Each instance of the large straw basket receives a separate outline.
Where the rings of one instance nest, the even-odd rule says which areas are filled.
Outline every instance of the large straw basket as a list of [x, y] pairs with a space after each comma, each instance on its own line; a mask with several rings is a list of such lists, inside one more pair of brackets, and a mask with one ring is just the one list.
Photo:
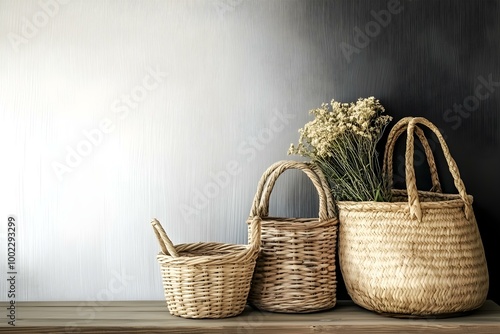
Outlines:
[[[290, 161], [282, 161], [271, 165], [263, 175], [259, 183], [250, 214], [249, 223], [257, 219], [261, 220], [262, 235], [261, 240], [261, 252], [257, 261], [249, 299], [250, 304], [262, 310], [278, 312], [295, 313], [312, 312], [332, 308], [336, 303], [336, 276], [335, 257], [338, 220], [334, 211], [334, 206], [328, 185], [321, 171], [313, 164]], [[290, 169], [297, 169], [303, 171], [313, 183], [319, 195], [319, 218], [285, 218], [269, 217], [269, 201], [273, 187], [279, 176], [285, 171]]]
[[[394, 126], [389, 135], [384, 156], [384, 173], [392, 179], [394, 146], [400, 134], [407, 133], [405, 158], [407, 190], [393, 190], [393, 202], [338, 202], [340, 224], [339, 239], [340, 266], [348, 292], [355, 303], [370, 310], [395, 316], [425, 317], [448, 316], [473, 310], [481, 306], [486, 299], [489, 281], [484, 250], [472, 208], [472, 196], [467, 194], [455, 161], [451, 156], [445, 141], [437, 128], [425, 118], [404, 118]], [[424, 133], [418, 125], [424, 125], [436, 134], [459, 194], [442, 194], [433, 155]], [[433, 185], [431, 191], [417, 191], [414, 167], [414, 135], [418, 136], [423, 145], [430, 167]]]
[[251, 224], [249, 238], [253, 241], [247, 245], [239, 245], [210, 242], [173, 245], [158, 221], [154, 219], [151, 223], [158, 239], [162, 250], [157, 256], [161, 269], [164, 291], [169, 311], [173, 315], [188, 318], [224, 318], [238, 315], [242, 312], [246, 304], [252, 276], [259, 250], [260, 236], [260, 223], [256, 218]]

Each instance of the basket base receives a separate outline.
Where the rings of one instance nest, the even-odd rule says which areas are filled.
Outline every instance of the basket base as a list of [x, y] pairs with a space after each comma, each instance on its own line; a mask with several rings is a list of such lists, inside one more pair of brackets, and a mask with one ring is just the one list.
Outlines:
[[475, 310], [470, 310], [472, 311], [456, 312], [451, 313], [435, 314], [423, 315], [405, 314], [391, 313], [379, 312], [375, 312], [379, 315], [388, 317], [406, 319], [439, 319], [457, 317], [461, 317], [469, 315], [475, 312]]
[[295, 308], [291, 307], [287, 308], [281, 308], [269, 306], [268, 307], [264, 306], [258, 306], [250, 302], [249, 305], [250, 306], [255, 309], [258, 310], [266, 312], [278, 313], [287, 314], [296, 314], [317, 313], [322, 312], [330, 310], [336, 306], [336, 303], [332, 305], [327, 306], [320, 308], [305, 309], [303, 308]]

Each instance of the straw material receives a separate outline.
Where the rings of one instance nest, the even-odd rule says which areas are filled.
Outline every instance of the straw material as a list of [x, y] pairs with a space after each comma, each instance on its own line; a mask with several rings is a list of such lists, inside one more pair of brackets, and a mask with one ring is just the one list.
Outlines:
[[188, 318], [224, 318], [238, 315], [242, 312], [246, 304], [256, 260], [259, 251], [260, 237], [260, 223], [257, 218], [251, 222], [249, 239], [253, 240], [247, 245], [241, 245], [207, 242], [173, 245], [158, 221], [154, 219], [151, 223], [163, 251], [157, 256], [161, 269], [164, 292], [169, 310], [172, 315]]
[[[250, 303], [261, 310], [290, 313], [299, 313], [312, 312], [332, 308], [336, 303], [336, 275], [335, 257], [338, 222], [334, 208], [334, 204], [324, 175], [315, 165], [291, 161], [282, 161], [272, 165], [263, 175], [259, 183], [250, 214], [249, 222], [257, 218], [262, 220], [261, 252], [257, 261], [249, 298]], [[269, 217], [269, 201], [274, 184], [282, 173], [289, 169], [297, 169], [303, 171], [313, 183], [319, 195], [320, 206], [319, 218], [283, 218]]]
[[[392, 160], [395, 142], [402, 133], [407, 132], [406, 151], [406, 180], [407, 190], [393, 190], [393, 202], [338, 202], [340, 224], [339, 239], [340, 266], [348, 292], [355, 303], [370, 310], [385, 314], [415, 316], [433, 316], [459, 313], [473, 310], [481, 306], [486, 299], [489, 281], [484, 250], [472, 208], [473, 197], [468, 195], [456, 165], [443, 138], [436, 127], [425, 118], [405, 118], [396, 124], [389, 135], [384, 158], [384, 170], [392, 178]], [[459, 194], [442, 194], [433, 155], [423, 133], [418, 124], [426, 126], [437, 135]], [[421, 140], [430, 166], [433, 183], [432, 192], [417, 191], [413, 164], [414, 134]]]

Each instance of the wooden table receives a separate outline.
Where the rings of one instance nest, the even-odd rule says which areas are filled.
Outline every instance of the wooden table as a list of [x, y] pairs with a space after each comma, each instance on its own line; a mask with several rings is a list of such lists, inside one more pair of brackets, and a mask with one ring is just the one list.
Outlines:
[[4, 302], [0, 303], [2, 311], [0, 333], [210, 333], [246, 333], [250, 334], [269, 333], [402, 333], [500, 333], [500, 306], [491, 301], [487, 301], [482, 308], [467, 316], [443, 319], [398, 319], [381, 316], [358, 307], [349, 301], [339, 301], [337, 306], [329, 311], [310, 314], [280, 314], [257, 311], [248, 307], [240, 316], [231, 318], [199, 320], [174, 317], [169, 314], [165, 302], [161, 301], [114, 301], [110, 302], [17, 302], [15, 327], [8, 325], [5, 315], [8, 304]]

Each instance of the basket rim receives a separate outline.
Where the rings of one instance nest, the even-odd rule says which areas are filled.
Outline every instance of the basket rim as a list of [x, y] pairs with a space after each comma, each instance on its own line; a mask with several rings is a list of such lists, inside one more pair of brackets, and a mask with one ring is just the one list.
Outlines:
[[[157, 255], [157, 260], [161, 263], [194, 265], [207, 264], [220, 265], [238, 262], [248, 262], [255, 261], [255, 258], [259, 250], [251, 245], [236, 244], [216, 242], [198, 242], [194, 243], [185, 243], [174, 245], [180, 256], [176, 257], [159, 252]], [[182, 253], [188, 253], [192, 249], [199, 249], [204, 247], [208, 249], [216, 247], [217, 246], [224, 246], [228, 248], [224, 254], [191, 256], [182, 256]]]
[[[271, 216], [261, 217], [261, 226], [270, 225], [289, 227], [291, 225], [299, 227], [300, 226], [311, 228], [311, 227], [319, 227], [331, 225], [338, 225], [339, 221], [338, 217], [333, 217], [326, 220], [322, 220], [318, 217], [311, 217], [313, 218], [305, 217], [283, 217]], [[252, 218], [250, 217], [246, 224], [250, 224]]]
[[[464, 207], [465, 203], [459, 194], [438, 193], [429, 191], [418, 190], [418, 194], [423, 196], [437, 199], [437, 201], [420, 201], [420, 206], [423, 208], [460, 207]], [[403, 201], [380, 202], [372, 201], [336, 201], [339, 209], [350, 207], [358, 208], [375, 207], [379, 210], [382, 209], [393, 209], [396, 207], [404, 207], [409, 209], [408, 202], [407, 200]], [[403, 189], [393, 189], [392, 193], [399, 196], [407, 196], [407, 190]], [[473, 201], [473, 195], [467, 195], [471, 204]]]

